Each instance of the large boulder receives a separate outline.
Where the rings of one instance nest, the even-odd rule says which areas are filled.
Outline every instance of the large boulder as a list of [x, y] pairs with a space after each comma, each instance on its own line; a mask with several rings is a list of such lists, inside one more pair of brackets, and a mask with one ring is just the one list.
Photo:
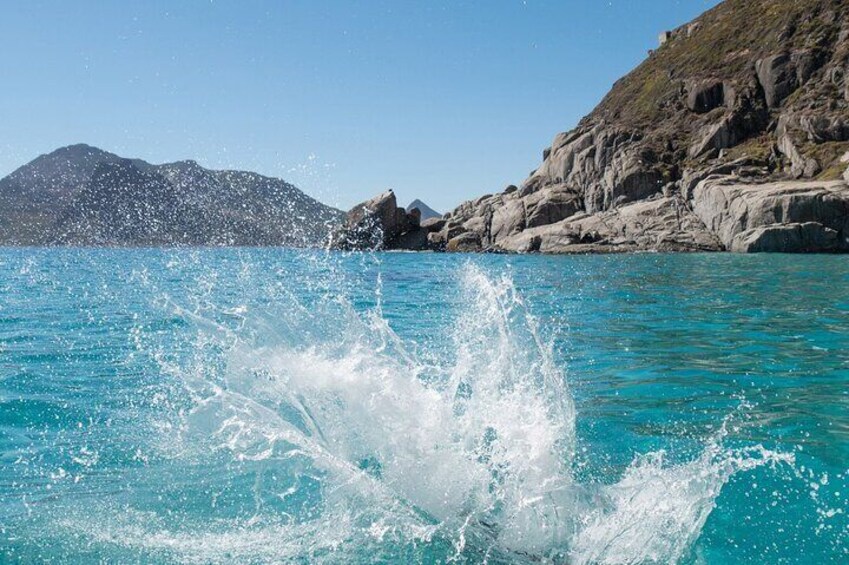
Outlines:
[[789, 133], [785, 133], [779, 137], [776, 146], [778, 150], [790, 161], [790, 173], [795, 178], [805, 177], [810, 178], [814, 176], [819, 172], [821, 168], [819, 164], [814, 158], [803, 155]]
[[525, 198], [525, 227], [533, 227], [555, 223], [573, 215], [582, 210], [581, 196], [575, 191], [561, 185], [556, 185], [532, 194]]
[[440, 251], [444, 250], [446, 245], [447, 241], [445, 234], [441, 232], [431, 232], [427, 234], [427, 240], [428, 248], [436, 251]]
[[703, 180], [692, 190], [691, 209], [728, 250], [741, 252], [764, 251], [801, 252], [806, 251], [849, 251], [849, 187], [844, 181], [785, 181], [765, 183], [748, 183], [734, 177], [713, 176]]
[[394, 191], [389, 190], [353, 207], [347, 214], [343, 226], [333, 234], [330, 244], [332, 248], [347, 250], [413, 249], [419, 250], [427, 247], [427, 230], [420, 227], [420, 212], [415, 208], [410, 214], [398, 206]]
[[447, 220], [441, 217], [434, 217], [426, 219], [421, 222], [421, 227], [429, 232], [438, 232], [442, 230], [447, 224]]
[[813, 49], [804, 49], [791, 52], [784, 52], [772, 55], [756, 61], [755, 66], [756, 75], [763, 91], [767, 106], [772, 109], [780, 106], [784, 100], [798, 88], [804, 85], [824, 63], [825, 57], [821, 51]]
[[687, 85], [687, 107], [692, 111], [700, 114], [705, 113], [726, 104], [726, 95], [725, 86], [722, 81], [714, 79], [715, 80], [700, 80], [690, 81]]
[[511, 198], [507, 196], [504, 203], [493, 211], [492, 216], [489, 233], [489, 238], [493, 241], [497, 241], [525, 229], [526, 225], [525, 210], [524, 202], [518, 198]]
[[780, 105], [786, 97], [790, 95], [798, 86], [797, 75], [789, 53], [780, 53], [757, 61], [755, 67], [758, 80], [763, 90], [768, 108], [774, 108]]
[[394, 249], [418, 251], [430, 249], [428, 237], [429, 234], [427, 230], [421, 227], [415, 227], [402, 234], [391, 244], [390, 249]]
[[456, 252], [471, 252], [480, 251], [482, 248], [482, 243], [479, 235], [472, 232], [466, 232], [455, 237], [447, 241], [446, 248], [447, 251]]
[[689, 154], [691, 158], [695, 158], [705, 154], [711, 151], [716, 151], [731, 147], [736, 143], [737, 139], [732, 126], [732, 115], [727, 113], [719, 122], [705, 126], [698, 132], [698, 136], [695, 143], [690, 147]]
[[819, 252], [839, 251], [845, 246], [841, 244], [840, 233], [817, 222], [806, 222], [764, 226], [751, 229], [743, 233], [733, 241], [732, 251], [743, 252]]

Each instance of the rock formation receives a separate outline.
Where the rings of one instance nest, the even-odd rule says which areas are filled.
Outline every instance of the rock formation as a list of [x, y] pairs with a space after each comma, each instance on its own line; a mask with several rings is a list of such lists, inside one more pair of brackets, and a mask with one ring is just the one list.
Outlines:
[[343, 226], [331, 235], [330, 248], [345, 250], [389, 250], [393, 249], [424, 250], [428, 248], [428, 230], [421, 225], [421, 213], [416, 207], [409, 212], [397, 206], [396, 196], [391, 189], [352, 208], [346, 215]]
[[688, 24], [661, 36], [662, 45], [631, 73], [617, 82], [596, 109], [569, 132], [559, 134], [543, 153], [542, 163], [522, 184], [460, 204], [429, 235], [429, 241], [451, 250], [479, 250], [562, 253], [649, 250], [816, 251], [849, 251], [849, 186], [848, 163], [840, 159], [849, 149], [849, 4], [844, 0], [727, 0]]
[[329, 232], [341, 219], [342, 213], [311, 198], [285, 181], [248, 172], [207, 170], [191, 160], [155, 165], [136, 159], [130, 160], [96, 148], [81, 144], [63, 148], [37, 158], [0, 181], [0, 245], [274, 245], [303, 246], [324, 244]]

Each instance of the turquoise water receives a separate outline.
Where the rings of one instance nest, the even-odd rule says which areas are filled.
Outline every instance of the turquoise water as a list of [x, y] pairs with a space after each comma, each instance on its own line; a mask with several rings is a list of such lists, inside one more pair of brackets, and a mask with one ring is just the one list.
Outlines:
[[562, 257], [404, 254], [349, 255], [274, 250], [0, 250], [0, 563], [845, 563], [849, 557], [849, 518], [849, 261], [837, 256], [638, 255]]

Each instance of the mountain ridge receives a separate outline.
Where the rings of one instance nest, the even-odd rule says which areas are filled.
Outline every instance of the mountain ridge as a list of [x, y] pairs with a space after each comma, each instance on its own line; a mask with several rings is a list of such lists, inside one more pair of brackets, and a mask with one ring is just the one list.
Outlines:
[[406, 208], [406, 212], [409, 213], [414, 209], [418, 209], [420, 213], [420, 217], [422, 221], [434, 218], [438, 218], [443, 215], [437, 212], [419, 199], [414, 199]]
[[157, 165], [138, 159], [127, 159], [87, 144], [73, 144], [41, 155], [0, 180], [0, 244], [11, 245], [277, 245], [295, 246], [322, 245], [332, 227], [340, 221], [342, 213], [313, 199], [286, 181], [246, 171], [205, 169], [192, 159]]

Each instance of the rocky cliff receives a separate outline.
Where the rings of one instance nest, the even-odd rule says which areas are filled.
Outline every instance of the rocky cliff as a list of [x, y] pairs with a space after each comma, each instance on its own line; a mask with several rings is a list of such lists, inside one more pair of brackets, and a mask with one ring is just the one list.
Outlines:
[[285, 181], [249, 172], [207, 170], [191, 160], [155, 165], [139, 160], [126, 159], [94, 147], [80, 144], [62, 148], [37, 158], [0, 181], [0, 245], [276, 245], [299, 246], [324, 244], [331, 228], [340, 222], [342, 213], [311, 198]]
[[446, 215], [440, 225], [431, 225], [430, 244], [450, 249], [561, 252], [656, 250], [811, 251], [849, 251], [849, 32], [849, 3], [845, 0], [728, 0], [689, 23], [662, 35], [662, 43], [639, 67], [617, 82], [595, 110], [570, 131], [558, 135], [543, 153], [541, 165], [522, 183], [462, 204]]

